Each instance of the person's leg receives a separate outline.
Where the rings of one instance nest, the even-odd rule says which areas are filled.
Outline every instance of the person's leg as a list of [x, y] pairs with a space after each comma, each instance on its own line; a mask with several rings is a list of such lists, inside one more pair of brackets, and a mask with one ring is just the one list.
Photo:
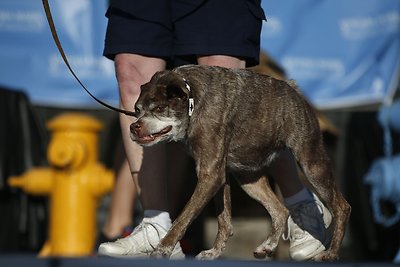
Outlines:
[[219, 66], [223, 67], [232, 68], [243, 68], [247, 65], [246, 64], [245, 60], [230, 56], [220, 55], [213, 55], [209, 56], [198, 56], [197, 60], [199, 65]]
[[[268, 168], [268, 172], [273, 178], [279, 187], [283, 197], [285, 206], [288, 208], [290, 213], [288, 234], [290, 241], [290, 256], [296, 260], [305, 260], [309, 259], [325, 249], [329, 240], [325, 228], [330, 224], [331, 218], [329, 212], [317, 198], [314, 198], [313, 194], [303, 185], [298, 175], [296, 162], [292, 154], [288, 149], [281, 152]], [[205, 65], [215, 65], [224, 67], [239, 68], [245, 67], [245, 61], [234, 57], [215, 55], [217, 56], [204, 56], [198, 57], [198, 63]]]
[[[128, 236], [113, 242], [104, 243], [99, 246], [99, 254], [118, 257], [125, 256], [130, 257], [149, 255], [161, 238], [165, 235], [171, 224], [170, 216], [168, 211], [167, 182], [165, 178], [166, 168], [166, 159], [165, 146], [161, 145], [144, 149], [130, 139], [130, 124], [136, 119], [122, 114], [120, 114], [120, 121], [123, 141], [130, 171], [137, 189], [142, 206], [144, 210], [144, 218], [141, 224]], [[132, 54], [118, 54], [115, 58], [115, 66], [120, 94], [121, 109], [132, 110], [140, 92], [140, 86], [149, 81], [155, 72], [165, 69], [166, 63], [163, 59], [155, 58]], [[178, 244], [174, 252], [176, 257], [181, 258], [184, 256]], [[124, 201], [129, 201], [132, 199], [127, 199]]]
[[[141, 170], [143, 158], [143, 148], [130, 139], [130, 125], [134, 122], [135, 118], [121, 114], [120, 116], [121, 132], [126, 154], [131, 172], [138, 190], [143, 207], [147, 209], [168, 210], [168, 206], [165, 200], [166, 196], [165, 187], [162, 168], [164, 160], [161, 146], [157, 149], [150, 148], [149, 152], [154, 164], [158, 168], [146, 168], [146, 171], [152, 171], [150, 179], [146, 174], [138, 175]], [[165, 69], [166, 64], [164, 60], [157, 58], [152, 58], [139, 55], [129, 54], [118, 54], [115, 58], [115, 65], [120, 94], [121, 109], [132, 110], [136, 101], [140, 93], [140, 86], [149, 81], [155, 72]], [[149, 190], [153, 190], [158, 193], [156, 196]], [[163, 199], [160, 202], [158, 198]], [[157, 156], [153, 155], [157, 152]]]
[[[169, 25], [168, 16], [158, 16], [159, 14], [153, 12], [154, 4], [145, 2], [139, 4], [132, 0], [123, 8], [111, 5], [106, 14], [108, 21], [103, 55], [114, 61], [120, 96], [120, 108], [127, 110], [133, 110], [140, 93], [140, 86], [149, 81], [156, 72], [166, 68], [166, 59], [171, 57], [173, 34]], [[164, 146], [160, 145], [153, 148], [143, 149], [130, 139], [130, 124], [136, 119], [120, 113], [120, 123], [125, 151], [129, 166], [144, 212], [144, 219], [128, 237], [109, 243], [101, 244], [99, 248], [99, 254], [119, 256], [143, 256], [149, 253], [159, 241], [171, 224], [171, 220], [168, 211], [168, 204], [165, 175], [166, 155]], [[158, 8], [164, 12], [168, 12], [171, 1], [159, 1]], [[130, 189], [120, 187], [121, 191]], [[140, 10], [140, 16], [135, 13]], [[131, 197], [125, 200], [130, 201]]]
[[126, 230], [131, 227], [134, 214], [133, 212], [135, 200], [137, 195], [137, 191], [134, 183], [132, 177], [128, 162], [125, 157], [121, 158], [121, 162], [116, 174], [116, 181], [111, 196], [111, 201], [108, 212], [108, 215], [102, 230], [103, 242], [107, 240], [113, 240], [125, 236], [131, 232], [126, 233]]
[[268, 169], [268, 173], [274, 180], [277, 184], [283, 196], [285, 205], [289, 210], [290, 216], [288, 220], [288, 236], [283, 238], [290, 240], [289, 252], [292, 259], [299, 260], [308, 260], [322, 251], [326, 249], [327, 244], [330, 241], [325, 228], [327, 228], [331, 221], [331, 216], [329, 212], [316, 196], [312, 194], [310, 190], [303, 185], [298, 175], [296, 162], [292, 154], [288, 149], [279, 154], [275, 160], [271, 164]]
[[[323, 205], [302, 183], [297, 172], [297, 165], [291, 152], [288, 150], [281, 152], [269, 168], [269, 175], [273, 177], [279, 187], [284, 198], [284, 204], [288, 208], [290, 213], [288, 234], [290, 239], [290, 253], [291, 257], [297, 260], [307, 260], [325, 249], [326, 244], [329, 240], [326, 235], [325, 226], [329, 224], [331, 219], [330, 214]], [[238, 31], [235, 33], [228, 33], [234, 38], [227, 38], [230, 42], [229, 46], [232, 53], [236, 53], [241, 57], [217, 56], [202, 56], [198, 57], [198, 63], [206, 65], [216, 65], [225, 67], [238, 68], [245, 66], [258, 61], [254, 56], [254, 51], [258, 51], [255, 46], [252, 50], [239, 41], [248, 33], [247, 40], [253, 40], [257, 44], [257, 39], [256, 34], [258, 21], [250, 19], [246, 22], [242, 21], [238, 22], [243, 25], [249, 24], [249, 29], [253, 29], [255, 32], [249, 31], [245, 34]], [[233, 20], [228, 18], [224, 23], [239, 23]], [[213, 37], [220, 38], [226, 38], [223, 34], [218, 35], [217, 32]], [[213, 1], [214, 8], [218, 8], [219, 3]], [[223, 40], [219, 39], [219, 44], [223, 43]], [[240, 5], [239, 1], [234, 3]], [[201, 54], [202, 50], [197, 52]], [[202, 52], [207, 54], [207, 51]], [[246, 63], [243, 59], [246, 59]]]
[[277, 184], [281, 192], [284, 199], [290, 198], [305, 188], [298, 175], [297, 170], [297, 165], [295, 161], [293, 156], [290, 151], [286, 150], [278, 154], [276, 159], [272, 162], [268, 169], [268, 173], [274, 180]]
[[[291, 238], [290, 251], [291, 257], [297, 260], [303, 260], [308, 259], [325, 249], [327, 239], [323, 217], [324, 213], [329, 213], [320, 202], [314, 198], [313, 194], [305, 187], [298, 176], [297, 165], [293, 156], [289, 150], [285, 150], [278, 154], [277, 157], [268, 168], [268, 173], [275, 181], [279, 187], [284, 198], [284, 205], [288, 208], [291, 215], [288, 223], [291, 227], [288, 234]], [[216, 55], [211, 56], [198, 56], [198, 63], [204, 65], [213, 65], [234, 68], [245, 68], [245, 61], [235, 57]], [[326, 221], [326, 225], [330, 223], [330, 218]]]

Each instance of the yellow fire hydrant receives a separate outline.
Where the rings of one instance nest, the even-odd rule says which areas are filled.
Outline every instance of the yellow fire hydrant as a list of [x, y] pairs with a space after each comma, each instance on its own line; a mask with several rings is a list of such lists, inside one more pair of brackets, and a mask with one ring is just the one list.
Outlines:
[[50, 167], [35, 168], [17, 177], [11, 177], [8, 181], [10, 186], [19, 187], [26, 192], [35, 195], [49, 195], [50, 199], [49, 230], [48, 239], [40, 252], [38, 256], [86, 256], [91, 254], [94, 248], [96, 236], [96, 210], [99, 197], [112, 189], [114, 181], [114, 175], [112, 171], [106, 169], [98, 160], [98, 133], [103, 127], [96, 119], [79, 113], [65, 113], [48, 122], [47, 127], [52, 133], [47, 155]]

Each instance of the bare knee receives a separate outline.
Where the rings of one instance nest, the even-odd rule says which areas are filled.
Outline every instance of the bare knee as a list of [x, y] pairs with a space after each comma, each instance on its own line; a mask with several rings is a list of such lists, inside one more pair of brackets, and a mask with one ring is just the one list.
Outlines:
[[237, 57], [222, 55], [211, 55], [209, 56], [199, 56], [197, 60], [198, 60], [198, 64], [202, 65], [219, 66], [231, 68], [243, 68], [247, 65], [244, 59], [237, 58]]
[[159, 58], [155, 58], [132, 54], [123, 53], [121, 54], [117, 54], [115, 58], [115, 70], [118, 83], [120, 96], [121, 106], [128, 109], [133, 107], [133, 105], [136, 101], [139, 96], [140, 92], [140, 86], [145, 83], [149, 81], [155, 72], [165, 69], [166, 64], [164, 60]]

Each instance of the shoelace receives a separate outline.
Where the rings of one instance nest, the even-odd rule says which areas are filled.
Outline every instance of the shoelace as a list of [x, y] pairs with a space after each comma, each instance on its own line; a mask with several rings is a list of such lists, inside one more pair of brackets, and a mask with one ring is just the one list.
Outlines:
[[152, 227], [157, 233], [161, 240], [159, 229], [158, 231], [157, 227], [164, 229], [161, 225], [155, 222], [151, 222], [151, 221], [144, 218], [142, 222], [137, 226], [129, 236], [121, 239], [119, 239], [115, 242], [123, 243], [124, 242], [129, 242], [132, 246], [136, 245], [138, 245], [129, 238], [133, 235], [136, 235], [141, 233], [143, 238], [146, 243], [150, 245], [151, 249], [152, 250], [141, 251], [149, 255], [155, 248], [150, 241], [149, 235], [147, 227]]
[[286, 240], [292, 241], [293, 239], [292, 235], [290, 233], [292, 232], [291, 228], [291, 224], [289, 223], [287, 223], [288, 228], [287, 229], [287, 234], [286, 236], [284, 232], [282, 235], [282, 239], [286, 241], [288, 241]]

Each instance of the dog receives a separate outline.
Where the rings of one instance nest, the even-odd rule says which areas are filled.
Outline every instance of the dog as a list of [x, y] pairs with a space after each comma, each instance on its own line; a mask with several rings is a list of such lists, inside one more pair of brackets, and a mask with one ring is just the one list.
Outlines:
[[168, 257], [189, 226], [213, 197], [217, 208], [218, 231], [213, 247], [200, 253], [196, 258], [205, 259], [215, 259], [221, 255], [228, 239], [233, 233], [231, 221], [231, 200], [228, 174], [232, 174], [247, 194], [262, 204], [270, 214], [272, 219], [272, 228], [268, 238], [253, 251], [256, 258], [264, 258], [273, 254], [285, 229], [289, 213], [271, 189], [266, 178], [266, 169], [280, 151], [289, 149], [307, 177], [312, 189], [320, 198], [333, 215], [333, 236], [329, 248], [313, 258], [317, 261], [330, 261], [338, 259], [339, 250], [345, 231], [351, 208], [335, 184], [329, 159], [325, 151], [317, 119], [313, 109], [301, 94], [294, 82], [280, 80], [245, 69], [231, 69], [220, 67], [186, 65], [170, 70], [157, 72], [148, 83], [141, 86], [141, 93], [135, 105], [135, 115], [137, 119], [130, 127], [131, 140], [143, 146], [148, 146], [167, 141], [184, 141], [187, 145], [188, 149], [195, 161], [198, 182], [190, 199], [152, 255], [157, 256]]

